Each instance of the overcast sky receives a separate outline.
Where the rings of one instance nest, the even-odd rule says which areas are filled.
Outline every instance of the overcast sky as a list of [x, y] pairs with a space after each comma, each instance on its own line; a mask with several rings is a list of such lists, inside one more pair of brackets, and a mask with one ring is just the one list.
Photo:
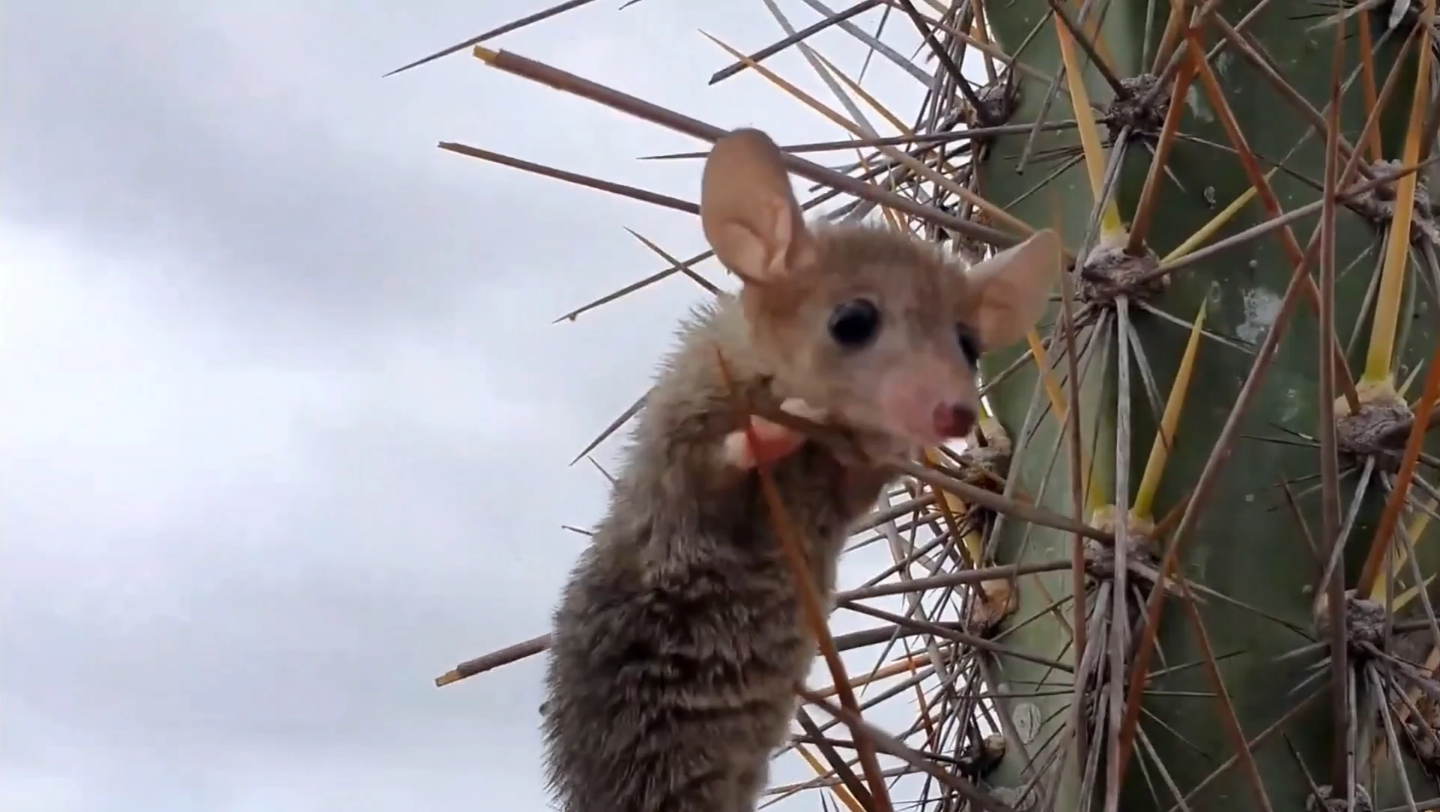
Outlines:
[[[98, 3], [11, 0], [0, 24], [0, 219], [3, 409], [0, 413], [0, 619], [0, 807], [8, 812], [425, 809], [457, 804], [523, 811], [546, 808], [538, 750], [539, 656], [442, 690], [431, 680], [458, 661], [546, 632], [555, 596], [584, 540], [559, 525], [590, 526], [604, 509], [606, 483], [592, 467], [567, 462], [641, 392], [679, 314], [705, 293], [679, 277], [566, 324], [549, 324], [563, 312], [663, 267], [622, 228], [631, 226], [682, 258], [705, 248], [696, 218], [442, 152], [434, 144], [449, 139], [697, 200], [699, 162], [637, 163], [645, 153], [701, 149], [700, 143], [485, 67], [464, 53], [384, 81], [382, 72], [542, 6], [525, 0]], [[620, 13], [620, 0], [604, 0], [495, 43], [723, 126], [763, 125], [783, 141], [845, 138], [845, 133], [750, 72], [709, 88], [708, 75], [732, 60], [697, 32], [699, 27], [749, 52], [784, 36], [759, 0], [647, 0]], [[910, 119], [923, 88], [878, 59], [866, 84]], [[825, 55], [853, 72], [864, 51], [838, 31], [814, 40]], [[785, 76], [833, 103], [804, 60], [792, 53], [772, 62]], [[908, 55], [919, 40], [902, 18], [889, 40]], [[817, 18], [800, 0], [781, 2], [798, 27]], [[805, 773], [793, 755], [777, 773], [794, 781]], [[838, 630], [866, 625], [837, 615]]]

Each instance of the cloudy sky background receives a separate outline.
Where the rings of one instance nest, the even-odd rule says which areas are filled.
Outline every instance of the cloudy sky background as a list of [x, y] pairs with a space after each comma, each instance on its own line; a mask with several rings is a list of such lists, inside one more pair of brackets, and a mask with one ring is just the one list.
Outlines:
[[[593, 467], [566, 463], [642, 391], [677, 316], [705, 293], [679, 276], [564, 325], [555, 316], [663, 267], [622, 228], [631, 226], [682, 258], [705, 248], [696, 218], [438, 151], [436, 141], [452, 140], [696, 200], [700, 162], [635, 162], [641, 154], [701, 149], [700, 143], [488, 68], [463, 53], [384, 81], [382, 72], [542, 6], [525, 0], [402, 3], [355, 0], [79, 4], [15, 0], [0, 21], [0, 161], [0, 361], [6, 374], [0, 423], [0, 703], [0, 806], [9, 812], [394, 809], [465, 803], [512, 810], [545, 809], [538, 748], [539, 656], [440, 691], [430, 681], [458, 661], [546, 632], [553, 599], [584, 539], [559, 525], [589, 526], [603, 511], [607, 485]], [[732, 61], [696, 29], [750, 52], [784, 36], [762, 3], [647, 1], [618, 13], [619, 0], [603, 0], [495, 43], [723, 126], [764, 125], [780, 142], [845, 138], [846, 133], [750, 72], [707, 88], [709, 74]], [[877, 57], [866, 85], [909, 120], [924, 88]], [[767, 63], [829, 104], [833, 98], [797, 53]], [[853, 73], [864, 49], [839, 31], [813, 40], [826, 56]], [[886, 40], [908, 56], [920, 40], [899, 17]], [[818, 19], [801, 1], [780, 4], [797, 28]], [[850, 562], [848, 581], [886, 555], [876, 548]], [[806, 770], [791, 755], [776, 775], [798, 781]], [[837, 631], [869, 625], [837, 614]]]

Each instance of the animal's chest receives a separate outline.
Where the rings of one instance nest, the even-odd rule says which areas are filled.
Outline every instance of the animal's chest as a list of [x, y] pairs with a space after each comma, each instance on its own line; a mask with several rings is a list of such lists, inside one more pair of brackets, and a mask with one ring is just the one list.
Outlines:
[[[883, 472], [873, 469], [840, 465], [833, 456], [819, 448], [807, 446], [775, 471], [777, 490], [781, 498], [780, 515], [774, 515], [774, 506], [765, 503], [762, 507], [768, 514], [768, 525], [774, 533], [791, 531], [805, 554], [810, 575], [820, 591], [824, 610], [829, 610], [830, 593], [834, 590], [838, 560], [851, 528], [874, 504], [887, 478]], [[787, 520], [788, 527], [781, 526], [776, 520]]]

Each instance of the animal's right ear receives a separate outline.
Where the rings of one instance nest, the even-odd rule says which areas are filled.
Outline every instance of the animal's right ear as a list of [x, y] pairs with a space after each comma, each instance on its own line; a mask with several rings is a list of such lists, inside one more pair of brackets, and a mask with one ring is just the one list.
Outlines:
[[970, 327], [978, 332], [982, 347], [988, 350], [1000, 349], [1020, 340], [1044, 312], [1051, 288], [1061, 272], [1061, 239], [1051, 228], [1036, 232], [1022, 242], [1000, 252], [968, 269], [967, 276], [970, 288], [969, 315]]
[[814, 243], [784, 169], [781, 150], [766, 134], [753, 128], [735, 130], [716, 141], [703, 170], [700, 209], [703, 231], [720, 262], [746, 282], [779, 282], [814, 261]]

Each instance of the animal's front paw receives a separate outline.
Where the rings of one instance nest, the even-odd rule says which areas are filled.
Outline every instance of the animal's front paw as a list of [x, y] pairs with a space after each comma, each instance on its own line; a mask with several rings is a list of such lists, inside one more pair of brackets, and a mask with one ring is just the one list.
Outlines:
[[769, 464], [789, 456], [804, 443], [804, 436], [788, 428], [761, 417], [752, 417], [749, 431], [742, 429], [733, 431], [725, 436], [722, 449], [722, 457], [725, 464], [743, 470], [754, 469], [762, 463]]
[[815, 423], [824, 424], [831, 420], [828, 412], [812, 405], [800, 398], [788, 398], [781, 404], [780, 409], [789, 414]]
[[915, 450], [911, 445], [885, 432], [850, 423], [799, 398], [788, 398], [780, 406], [782, 411], [818, 424], [828, 426], [832, 431], [829, 439], [825, 443], [837, 460], [846, 467], [868, 467], [914, 456]]
[[[795, 452], [807, 438], [801, 433], [762, 417], [751, 417], [752, 442], [751, 433], [742, 429], [730, 432], [724, 439], [722, 453], [724, 461], [727, 465], [744, 470], [756, 468], [762, 462], [768, 464], [776, 462]], [[789, 398], [780, 405], [781, 410], [791, 415], [822, 424], [828, 421], [828, 414], [799, 398]]]

